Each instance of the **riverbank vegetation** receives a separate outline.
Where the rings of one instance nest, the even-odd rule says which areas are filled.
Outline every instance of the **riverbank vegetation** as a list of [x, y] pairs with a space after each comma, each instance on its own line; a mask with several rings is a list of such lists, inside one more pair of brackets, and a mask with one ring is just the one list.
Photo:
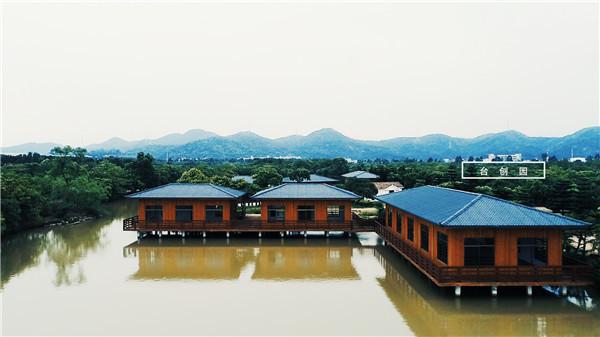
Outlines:
[[[408, 188], [429, 184], [488, 194], [532, 206], [548, 208], [555, 212], [596, 224], [593, 231], [572, 233], [565, 247], [570, 254], [582, 257], [600, 250], [600, 156], [590, 157], [586, 163], [561, 161], [551, 157], [548, 163], [547, 179], [543, 180], [460, 180], [460, 157], [449, 163], [434, 160], [422, 161], [390, 161], [380, 160], [351, 163], [343, 159], [293, 159], [209, 160], [189, 162], [171, 162], [157, 161], [149, 154], [139, 153], [136, 158], [111, 158], [97, 159], [86, 156], [86, 149], [67, 147], [53, 149], [51, 157], [34, 154], [14, 156], [3, 155], [1, 177], [2, 209], [1, 226], [3, 234], [83, 216], [98, 216], [102, 210], [101, 203], [122, 198], [128, 193], [172, 182], [212, 183], [243, 190], [251, 194], [263, 188], [279, 184], [284, 176], [297, 180], [307, 179], [310, 172], [340, 180], [339, 186], [364, 196], [371, 197], [377, 192], [374, 186], [366, 181], [344, 181], [340, 175], [355, 170], [366, 170], [381, 176], [380, 181], [398, 181]], [[253, 184], [242, 180], [231, 180], [234, 175], [251, 175], [254, 180]]]

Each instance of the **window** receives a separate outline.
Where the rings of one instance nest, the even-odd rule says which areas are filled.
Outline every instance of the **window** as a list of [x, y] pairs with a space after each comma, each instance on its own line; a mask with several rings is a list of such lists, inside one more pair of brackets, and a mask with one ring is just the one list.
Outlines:
[[414, 239], [414, 219], [412, 218], [407, 218], [407, 238], [409, 241], [413, 241]]
[[448, 237], [445, 233], [437, 232], [437, 259], [446, 264], [448, 263]]
[[282, 205], [269, 205], [267, 210], [268, 214], [268, 221], [271, 222], [280, 222], [285, 220], [285, 207]]
[[402, 214], [398, 211], [397, 210], [396, 219], [396, 231], [399, 233], [403, 232], [402, 231]]
[[163, 218], [162, 205], [149, 205], [145, 206], [145, 218], [147, 222], [159, 222], [163, 220]]
[[421, 249], [428, 251], [429, 249], [429, 227], [423, 224], [421, 224], [420, 227], [421, 231], [421, 235], [420, 239], [421, 243]]
[[298, 216], [298, 220], [303, 221], [312, 221], [314, 220], [315, 210], [313, 205], [299, 205], [297, 209]]
[[206, 221], [222, 221], [223, 219], [223, 206], [221, 205], [206, 205], [205, 207], [206, 217]]
[[193, 215], [193, 206], [189, 205], [176, 205], [176, 221], [187, 222], [188, 222], [192, 221]]
[[543, 238], [518, 238], [517, 244], [518, 254], [518, 265], [547, 265], [547, 239]]
[[495, 263], [495, 245], [494, 238], [464, 238], [464, 266], [493, 266]]
[[392, 227], [392, 224], [393, 212], [391, 208], [388, 210], [387, 225], [390, 227]]
[[345, 207], [343, 206], [334, 205], [331, 205], [327, 206], [327, 218], [330, 220], [342, 220], [344, 219], [344, 215]]

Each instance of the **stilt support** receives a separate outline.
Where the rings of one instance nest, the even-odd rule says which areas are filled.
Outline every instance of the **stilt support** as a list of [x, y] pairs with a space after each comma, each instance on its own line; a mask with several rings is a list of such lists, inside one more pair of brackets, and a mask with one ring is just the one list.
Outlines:
[[202, 237], [205, 238], [206, 238], [206, 232], [203, 232]]
[[461, 295], [461, 286], [455, 286], [454, 292], [455, 296], [460, 297]]
[[262, 236], [262, 232], [258, 232], [258, 237], [261, 238]]
[[158, 231], [158, 237], [161, 238], [162, 236], [162, 231]]
[[328, 237], [329, 237], [329, 232], [327, 231], [325, 231], [325, 236]]
[[492, 296], [495, 296], [493, 297], [497, 296], [498, 292], [498, 287], [496, 286], [492, 286], [491, 288], [491, 292]]
[[532, 296], [533, 290], [532, 286], [527, 286], [527, 294], [528, 296]]
[[560, 290], [561, 291], [561, 295], [563, 296], [567, 296], [567, 292], [568, 294], [567, 290], [568, 290], [566, 286], [562, 286]]
[[283, 239], [284, 233], [285, 232], [280, 232], [280, 237], [282, 237]]
[[306, 239], [307, 235], [307, 231], [304, 231], [304, 236]]
[[229, 232], [226, 232], [226, 237], [229, 238], [230, 234]]
[[186, 234], [185, 230], [184, 232], [183, 230], [181, 233], [182, 238], [185, 238]]

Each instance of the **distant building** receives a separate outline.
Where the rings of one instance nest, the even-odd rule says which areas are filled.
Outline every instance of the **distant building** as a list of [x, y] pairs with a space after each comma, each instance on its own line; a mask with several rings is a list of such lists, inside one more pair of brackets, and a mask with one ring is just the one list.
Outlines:
[[369, 180], [373, 179], [377, 179], [380, 177], [377, 175], [366, 171], [362, 171], [358, 170], [360, 171], [355, 171], [344, 174], [342, 176], [346, 178], [359, 179], [365, 179]]
[[587, 161], [587, 159], [583, 157], [572, 157], [567, 160], [572, 163], [575, 162], [579, 162], [586, 163]]
[[252, 184], [254, 181], [253, 177], [249, 175], [237, 175], [232, 178], [233, 181], [239, 180], [243, 180], [250, 184]]
[[495, 154], [491, 153], [486, 156], [488, 157], [483, 159], [484, 162], [501, 161], [516, 161], [514, 162], [522, 161], [522, 155], [521, 153], [509, 154]]
[[402, 191], [404, 187], [401, 183], [396, 181], [391, 181], [393, 182], [373, 182], [376, 187], [378, 191], [376, 196], [379, 196], [400, 191]]
[[[310, 174], [310, 178], [307, 180], [303, 180], [299, 182], [301, 183], [334, 183], [338, 182], [338, 180], [327, 177], [314, 174]], [[282, 179], [282, 183], [291, 183], [296, 182], [289, 177], [285, 177]]]

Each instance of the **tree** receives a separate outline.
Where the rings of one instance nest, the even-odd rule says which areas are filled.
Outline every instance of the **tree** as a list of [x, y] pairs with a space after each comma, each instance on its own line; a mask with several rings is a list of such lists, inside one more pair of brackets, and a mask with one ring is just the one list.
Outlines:
[[135, 161], [131, 165], [132, 170], [135, 177], [138, 182], [138, 188], [145, 188], [157, 186], [159, 185], [158, 176], [155, 170], [154, 163], [154, 159], [152, 155], [139, 152], [137, 156]]
[[91, 176], [102, 185], [108, 188], [107, 192], [110, 200], [115, 200], [126, 194], [131, 187], [130, 182], [132, 178], [125, 169], [106, 160], [102, 160], [100, 164], [94, 167], [91, 172]]
[[366, 198], [373, 198], [377, 193], [377, 189], [373, 183], [367, 180], [359, 179], [350, 179], [344, 184], [343, 188], [344, 188]]
[[291, 172], [289, 178], [294, 181], [299, 182], [307, 180], [311, 179], [310, 178], [310, 171], [307, 169], [303, 168], [299, 168]]
[[268, 165], [258, 168], [253, 175], [254, 181], [259, 187], [264, 188], [271, 186], [275, 186], [281, 184], [282, 178], [283, 178], [273, 166]]
[[210, 181], [209, 177], [202, 172], [199, 168], [191, 168], [183, 173], [179, 179], [178, 178], [177, 182], [184, 183], [206, 183], [210, 182]]

